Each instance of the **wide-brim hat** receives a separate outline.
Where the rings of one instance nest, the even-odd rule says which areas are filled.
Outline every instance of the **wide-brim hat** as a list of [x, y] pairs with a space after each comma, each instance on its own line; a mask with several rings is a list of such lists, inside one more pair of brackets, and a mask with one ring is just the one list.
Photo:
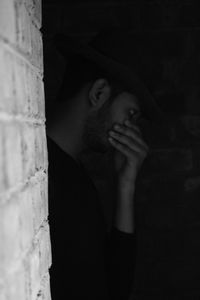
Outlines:
[[165, 113], [160, 108], [156, 102], [149, 88], [145, 82], [148, 76], [151, 76], [152, 61], [149, 60], [149, 53], [152, 49], [148, 39], [146, 41], [138, 39], [134, 39], [133, 35], [126, 30], [120, 29], [106, 29], [97, 34], [89, 43], [84, 43], [64, 34], [56, 34], [54, 38], [54, 44], [61, 54], [66, 58], [73, 54], [83, 57], [93, 62], [102, 69], [103, 69], [121, 83], [128, 91], [133, 93], [138, 97], [140, 106], [143, 113], [163, 135], [163, 139], [167, 142], [171, 141], [174, 131], [173, 126]]

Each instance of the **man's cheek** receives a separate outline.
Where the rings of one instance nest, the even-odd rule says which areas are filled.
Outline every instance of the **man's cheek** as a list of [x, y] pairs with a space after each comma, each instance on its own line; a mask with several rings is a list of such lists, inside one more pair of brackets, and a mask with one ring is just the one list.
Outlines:
[[116, 124], [120, 124], [122, 125], [126, 119], [127, 117], [128, 116], [124, 113], [123, 112], [122, 110], [113, 110], [110, 115], [110, 122], [111, 120], [110, 125], [111, 125], [110, 128], [114, 128], [112, 127]]

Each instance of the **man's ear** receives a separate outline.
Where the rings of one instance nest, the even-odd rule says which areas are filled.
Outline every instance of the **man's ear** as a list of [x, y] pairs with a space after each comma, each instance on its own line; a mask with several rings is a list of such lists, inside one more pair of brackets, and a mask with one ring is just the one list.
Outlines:
[[89, 98], [90, 104], [94, 109], [98, 109], [99, 108], [110, 98], [111, 92], [111, 88], [107, 80], [103, 78], [99, 78], [101, 79], [97, 79], [93, 84], [89, 92]]

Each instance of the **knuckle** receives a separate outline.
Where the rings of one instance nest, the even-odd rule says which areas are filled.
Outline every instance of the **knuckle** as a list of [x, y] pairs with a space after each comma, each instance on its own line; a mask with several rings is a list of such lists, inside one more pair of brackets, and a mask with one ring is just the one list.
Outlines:
[[127, 133], [131, 131], [131, 129], [130, 128], [125, 126], [121, 126], [121, 130], [125, 133]]

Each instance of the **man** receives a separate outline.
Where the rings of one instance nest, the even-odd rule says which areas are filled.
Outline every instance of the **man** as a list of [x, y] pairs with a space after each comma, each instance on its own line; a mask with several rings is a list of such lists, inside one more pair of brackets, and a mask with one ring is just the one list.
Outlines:
[[[144, 85], [138, 78], [125, 67], [112, 59], [112, 55], [108, 58], [94, 47], [81, 46], [77, 44], [73, 49], [75, 56], [68, 55], [71, 59], [67, 67], [57, 105], [52, 116], [47, 124], [49, 163], [49, 201], [50, 211], [49, 215], [52, 247], [52, 266], [50, 270], [52, 300], [63, 299], [125, 299], [129, 298], [133, 281], [136, 258], [136, 241], [134, 217], [134, 204], [135, 184], [138, 173], [148, 153], [149, 148], [142, 135], [139, 125], [143, 117], [151, 113], [161, 119], [161, 114]], [[116, 174], [115, 207], [111, 231], [107, 232], [104, 217], [96, 188], [88, 176], [80, 160], [81, 154], [86, 149], [100, 152], [113, 151], [114, 165]], [[99, 34], [95, 41], [109, 50], [113, 41], [119, 40], [119, 35], [108, 32], [107, 36]], [[66, 38], [60, 47], [65, 55], [70, 42]], [[132, 91], [133, 83], [136, 91]], [[112, 51], [116, 53], [116, 46]]]

